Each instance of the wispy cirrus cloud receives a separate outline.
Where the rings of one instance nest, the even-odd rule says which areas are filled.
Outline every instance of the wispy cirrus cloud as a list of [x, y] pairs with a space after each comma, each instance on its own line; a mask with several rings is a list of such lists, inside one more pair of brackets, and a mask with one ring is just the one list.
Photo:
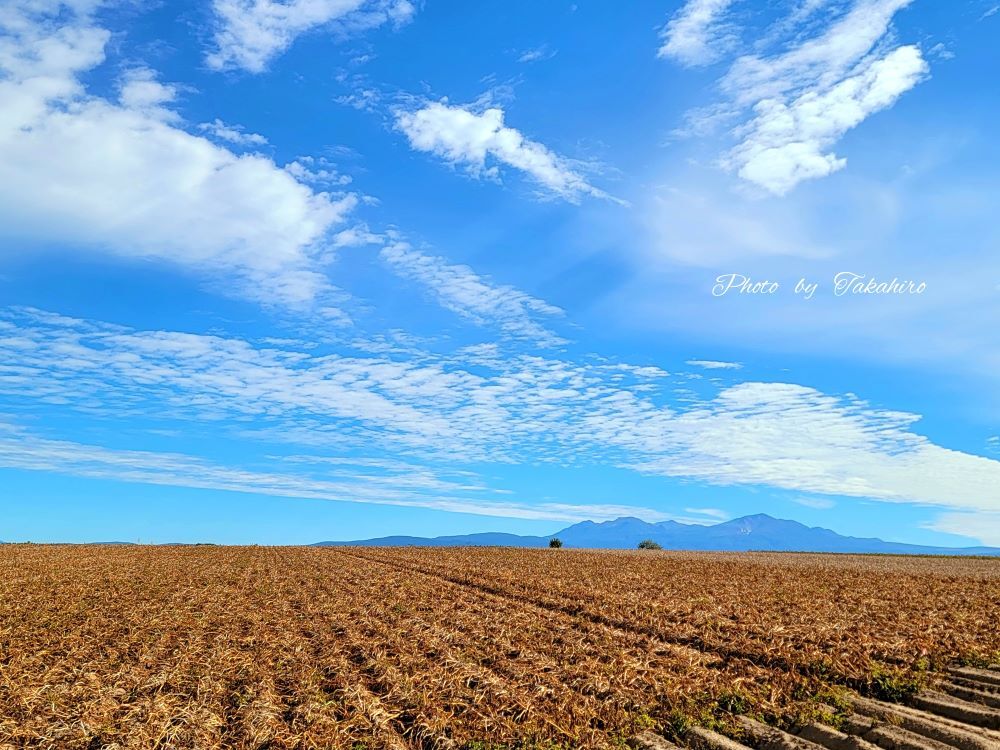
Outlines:
[[233, 338], [162, 331], [139, 331], [31, 311], [13, 312], [0, 321], [0, 408], [28, 415], [54, 407], [100, 420], [170, 420], [152, 427], [212, 425], [226, 425], [231, 434], [272, 444], [298, 443], [342, 455], [349, 450], [388, 450], [394, 455], [450, 465], [541, 463], [617, 466], [652, 475], [690, 479], [720, 486], [762, 486], [822, 497], [850, 497], [933, 506], [952, 513], [996, 513], [1000, 507], [1000, 461], [939, 446], [913, 429], [920, 416], [873, 406], [852, 395], [832, 395], [793, 383], [743, 382], [679, 400], [673, 396], [669, 375], [656, 368], [619, 367], [607, 362], [586, 363], [477, 348], [445, 354], [425, 350], [347, 355]]
[[684, 5], [663, 28], [661, 35], [663, 42], [658, 51], [658, 56], [672, 58], [687, 66], [697, 66], [706, 65], [719, 59], [733, 45], [733, 36], [732, 27], [722, 21], [724, 15], [735, 0], [688, 0]]
[[215, 69], [239, 68], [254, 73], [261, 73], [274, 58], [291, 46], [296, 38], [311, 31], [325, 29], [334, 34], [348, 36], [388, 23], [400, 25], [409, 21], [417, 11], [409, 0], [289, 0], [283, 3], [272, 0], [213, 0], [212, 6], [217, 26], [214, 36], [214, 50], [207, 55], [208, 65]]
[[433, 154], [453, 165], [464, 167], [468, 173], [477, 178], [499, 179], [502, 165], [522, 172], [531, 178], [548, 194], [576, 204], [585, 196], [621, 202], [595, 187], [565, 158], [558, 155], [542, 144], [529, 139], [516, 129], [504, 124], [505, 114], [501, 107], [468, 108], [442, 101], [426, 103], [415, 108], [400, 108], [395, 113], [396, 127], [404, 133], [413, 149]]
[[[841, 15], [832, 14], [828, 24], [815, 33], [783, 49], [779, 45], [777, 54], [756, 53], [738, 56], [720, 82], [720, 88], [742, 105], [754, 104], [763, 99], [780, 97], [809, 88], [830, 89], [857, 70], [858, 63], [863, 63], [865, 67], [884, 56], [878, 52], [891, 51], [877, 48], [880, 42], [890, 42], [887, 38], [893, 19], [898, 12], [911, 4], [914, 0], [852, 0]], [[789, 29], [792, 34], [799, 29]]]
[[836, 502], [829, 498], [821, 498], [805, 496], [799, 496], [790, 498], [792, 502], [805, 507], [820, 510], [830, 509], [836, 506]]
[[567, 342], [538, 323], [539, 318], [563, 316], [561, 309], [507, 285], [498, 285], [479, 275], [467, 266], [451, 264], [441, 257], [428, 255], [403, 242], [394, 242], [381, 249], [380, 257], [399, 276], [422, 284], [440, 305], [480, 325], [492, 325], [508, 336], [533, 342], [542, 346], [558, 346]]
[[[93, 253], [154, 260], [181, 267], [230, 292], [270, 305], [313, 309], [341, 318], [334, 301], [340, 297], [323, 271], [321, 257], [332, 232], [345, 228], [358, 199], [353, 195], [313, 191], [265, 156], [237, 153], [189, 129], [171, 107], [178, 92], [144, 67], [123, 74], [116, 101], [89, 94], [82, 80], [103, 61], [111, 32], [97, 25], [82, 6], [16, 2], [2, 15], [7, 53], [0, 58], [0, 98], [6, 103], [0, 115], [0, 236], [60, 247], [62, 252]], [[258, 142], [259, 138], [213, 121], [208, 128], [214, 135]]]
[[723, 389], [716, 398], [678, 416], [670, 431], [662, 436], [661, 455], [633, 465], [639, 471], [703, 479], [720, 484], [758, 484], [805, 492], [868, 498], [890, 502], [913, 502], [994, 512], [1000, 505], [1000, 496], [988, 486], [1000, 478], [1000, 461], [939, 447], [911, 429], [919, 415], [873, 408], [854, 397], [836, 397], [796, 384], [747, 382]]
[[352, 472], [308, 472], [282, 471], [280, 465], [269, 471], [234, 468], [184, 454], [108, 448], [102, 446], [42, 438], [14, 425], [0, 423], [0, 467], [45, 472], [92, 479], [105, 479], [140, 484], [245, 493], [268, 496], [396, 506], [496, 517], [570, 522], [610, 520], [627, 514], [657, 522], [665, 517], [662, 513], [646, 508], [623, 505], [578, 505], [562, 503], [541, 503], [533, 505], [489, 499], [498, 493], [482, 485], [448, 480], [424, 466], [416, 476], [379, 473], [355, 465]]
[[710, 360], [687, 360], [686, 363], [688, 365], [710, 370], [738, 370], [743, 368], [742, 363]]
[[983, 544], [993, 546], [1000, 546], [1000, 512], [988, 512], [986, 513], [946, 513], [938, 515], [931, 523], [925, 524], [925, 528], [944, 533], [954, 534], [978, 540]]
[[520, 51], [517, 55], [517, 62], [524, 64], [537, 62], [552, 59], [558, 52], [546, 44], [536, 47]]
[[731, 516], [727, 511], [715, 508], [702, 508], [691, 507], [683, 509], [685, 513], [695, 514], [693, 515], [707, 517], [712, 523], [724, 521], [728, 520]]

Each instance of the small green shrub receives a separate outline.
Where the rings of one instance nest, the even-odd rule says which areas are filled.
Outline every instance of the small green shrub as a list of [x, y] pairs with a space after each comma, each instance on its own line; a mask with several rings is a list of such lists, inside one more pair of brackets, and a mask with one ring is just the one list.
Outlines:
[[638, 549], [647, 550], [661, 550], [663, 546], [653, 540], [647, 539], [642, 541], [638, 545]]
[[991, 655], [974, 651], [967, 651], [959, 655], [956, 664], [960, 666], [986, 669], [995, 664], [1000, 663], [1000, 649]]
[[869, 690], [873, 697], [882, 700], [892, 702], [903, 702], [919, 691], [923, 687], [924, 677], [918, 673], [908, 673], [902, 670], [879, 667], [873, 671], [869, 682]]
[[717, 705], [723, 711], [733, 714], [744, 714], [749, 710], [750, 706], [749, 701], [742, 695], [733, 691], [732, 693], [725, 693], [717, 699]]
[[563, 542], [558, 538], [551, 538], [548, 543], [549, 548], [560, 548], [563, 546]]
[[670, 712], [666, 718], [664, 730], [669, 738], [676, 739], [681, 739], [689, 730], [694, 724], [691, 719], [684, 711], [674, 709]]

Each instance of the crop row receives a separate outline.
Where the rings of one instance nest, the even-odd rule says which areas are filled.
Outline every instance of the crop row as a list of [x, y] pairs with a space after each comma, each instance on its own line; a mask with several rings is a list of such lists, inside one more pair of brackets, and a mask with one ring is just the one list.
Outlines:
[[565, 612], [730, 657], [745, 657], [771, 667], [834, 677], [848, 684], [864, 683], [875, 670], [917, 670], [957, 661], [990, 661], [1000, 650], [1000, 565], [991, 560], [940, 560], [802, 555], [719, 555], [680, 553], [584, 553], [566, 550], [459, 549], [354, 550], [355, 554]]
[[[991, 649], [997, 637], [982, 622], [999, 614], [995, 580], [977, 561], [964, 570], [906, 572], [885, 561], [879, 577], [821, 559], [613, 554], [560, 551], [211, 548], [0, 546], [0, 747], [108, 748], [459, 748], [481, 743], [610, 748], [638, 729], [739, 709], [776, 717], [799, 710], [835, 676], [796, 669], [840, 631], [850, 659], [873, 661], [888, 653], [912, 660], [924, 651], [936, 658], [959, 648]], [[894, 625], [882, 600], [895, 592], [897, 605], [919, 622]], [[925, 582], [923, 592], [911, 585], [910, 576]]]

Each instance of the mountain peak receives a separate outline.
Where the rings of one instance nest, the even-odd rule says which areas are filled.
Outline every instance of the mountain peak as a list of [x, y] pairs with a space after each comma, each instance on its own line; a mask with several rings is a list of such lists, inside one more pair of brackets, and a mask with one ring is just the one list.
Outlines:
[[[809, 527], [797, 521], [776, 518], [764, 513], [757, 513], [712, 525], [687, 524], [674, 521], [650, 523], [638, 518], [626, 516], [603, 522], [583, 521], [546, 536], [521, 536], [497, 533], [486, 533], [424, 539], [412, 537], [390, 537], [360, 541], [352, 544], [375, 546], [484, 546], [547, 547], [552, 536], [558, 537], [567, 548], [635, 549], [640, 541], [650, 539], [662, 545], [664, 549], [719, 551], [779, 551], [847, 553], [983, 555], [1000, 556], [1000, 550], [983, 547], [961, 549], [919, 546], [844, 536], [828, 529]], [[350, 544], [345, 541], [327, 544]]]
[[784, 523], [797, 523], [797, 522], [778, 519], [767, 514], [762, 513], [758, 513], [745, 516], [739, 517], [728, 522], [734, 524], [740, 523], [759, 524]]

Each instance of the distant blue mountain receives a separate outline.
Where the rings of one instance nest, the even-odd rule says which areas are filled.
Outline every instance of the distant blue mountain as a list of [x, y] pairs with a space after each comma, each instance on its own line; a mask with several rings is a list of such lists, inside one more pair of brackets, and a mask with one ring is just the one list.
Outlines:
[[765, 514], [756, 514], [709, 526], [672, 522], [650, 523], [629, 516], [601, 523], [586, 521], [568, 527], [549, 536], [523, 536], [501, 533], [483, 533], [427, 538], [408, 536], [394, 536], [356, 541], [322, 542], [314, 546], [477, 546], [547, 547], [551, 537], [558, 537], [567, 548], [634, 549], [641, 540], [651, 539], [666, 549], [711, 551], [776, 551], [983, 556], [1000, 556], [1000, 548], [982, 547], [950, 548], [886, 542], [876, 538], [861, 538], [845, 536], [824, 528], [806, 526], [794, 521], [777, 519]]

